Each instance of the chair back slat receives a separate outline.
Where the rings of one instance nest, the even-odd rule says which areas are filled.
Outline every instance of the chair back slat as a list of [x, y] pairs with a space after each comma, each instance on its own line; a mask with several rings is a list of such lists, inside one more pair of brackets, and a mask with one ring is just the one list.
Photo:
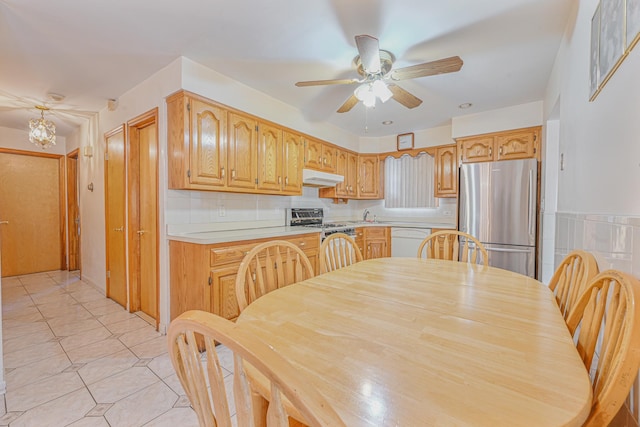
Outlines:
[[[235, 404], [236, 422], [238, 426], [249, 426], [284, 427], [289, 425], [289, 417], [295, 416], [298, 421], [312, 427], [329, 426], [344, 427], [345, 424], [326, 400], [306, 379], [304, 375], [270, 347], [255, 337], [238, 328], [234, 323], [208, 312], [193, 310], [182, 314], [172, 321], [167, 332], [170, 359], [180, 382], [198, 418], [200, 427], [229, 427], [233, 425], [229, 405], [224, 375], [217, 352], [220, 347], [215, 344], [219, 343], [232, 351], [234, 360], [232, 393]], [[249, 379], [247, 367], [257, 372], [266, 383], [264, 388], [256, 388], [252, 382], [255, 378]], [[266, 399], [256, 397], [261, 392]], [[199, 344], [204, 342], [204, 352]]]
[[577, 300], [585, 286], [598, 274], [598, 267], [595, 258], [591, 253], [580, 250], [576, 250], [569, 253], [562, 261], [555, 272], [549, 283], [549, 288], [554, 292], [557, 304], [563, 316], [566, 320], [573, 306]]
[[593, 392], [593, 396], [591, 412], [584, 425], [591, 427], [608, 425], [620, 409], [637, 376], [640, 365], [640, 282], [631, 276], [615, 270], [608, 270], [597, 275], [587, 285], [574, 305], [567, 319], [567, 325], [571, 334], [574, 338], [578, 352], [590, 376]]
[[[443, 230], [431, 234], [422, 241], [419, 247], [417, 255], [418, 258], [428, 258], [467, 262], [478, 264], [488, 265], [488, 255], [486, 250], [482, 244], [475, 238], [467, 233], [454, 230]], [[461, 236], [465, 239], [461, 252], [459, 239]]]
[[333, 233], [322, 241], [320, 249], [320, 272], [323, 273], [346, 267], [357, 262], [362, 261], [363, 257], [353, 238], [343, 233]]
[[308, 279], [314, 275], [311, 263], [302, 250], [291, 242], [280, 240], [275, 240], [258, 245], [248, 252], [240, 265], [236, 279], [236, 298], [241, 312], [247, 305], [264, 295], [272, 291], [291, 284]]

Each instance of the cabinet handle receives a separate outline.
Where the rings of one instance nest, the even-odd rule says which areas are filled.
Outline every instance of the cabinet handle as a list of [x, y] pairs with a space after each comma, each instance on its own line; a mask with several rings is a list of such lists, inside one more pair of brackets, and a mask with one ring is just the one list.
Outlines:
[[118, 232], [123, 232], [124, 230], [124, 226], [122, 226], [118, 228], [114, 228], [113, 231]]
[[322, 164], [322, 158], [320, 155], [318, 158], [318, 163]]
[[285, 185], [288, 185], [289, 184], [288, 177], [285, 177]]
[[278, 178], [278, 184], [281, 184], [282, 183], [282, 179], [280, 175]]
[[137, 234], [141, 236], [147, 231], [143, 230], [138, 230], [137, 233]]
[[502, 155], [503, 153], [503, 149], [501, 146], [499, 149], [499, 155]]
[[325, 157], [323, 160], [323, 164], [326, 165], [327, 164], [327, 160]]
[[208, 285], [211, 286], [212, 284], [212, 279], [210, 276], [208, 279]]
[[439, 192], [441, 188], [441, 184], [439, 181], [438, 183], [438, 190]]
[[9, 221], [0, 221], [0, 224], [9, 224]]
[[221, 169], [221, 178], [224, 178], [225, 176], [225, 169], [223, 166]]
[[301, 242], [300, 241], [299, 246], [305, 246], [305, 242]]
[[492, 147], [489, 147], [489, 156], [493, 155], [492, 154]]
[[235, 174], [235, 169], [231, 169], [231, 177], [235, 179], [236, 173]]
[[364, 186], [362, 186], [361, 189], [362, 192], [364, 192]]

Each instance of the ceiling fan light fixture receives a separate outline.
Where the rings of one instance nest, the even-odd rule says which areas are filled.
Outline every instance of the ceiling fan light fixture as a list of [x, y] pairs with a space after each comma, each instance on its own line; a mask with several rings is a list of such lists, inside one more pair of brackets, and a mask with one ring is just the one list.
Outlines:
[[29, 122], [29, 141], [34, 144], [39, 146], [43, 149], [56, 144], [56, 137], [55, 133], [56, 129], [55, 125], [52, 121], [44, 119], [44, 111], [50, 109], [43, 106], [36, 106], [41, 112], [41, 117], [36, 119], [31, 119]]
[[385, 83], [381, 80], [376, 80], [371, 85], [373, 93], [384, 103], [390, 99], [393, 95]]

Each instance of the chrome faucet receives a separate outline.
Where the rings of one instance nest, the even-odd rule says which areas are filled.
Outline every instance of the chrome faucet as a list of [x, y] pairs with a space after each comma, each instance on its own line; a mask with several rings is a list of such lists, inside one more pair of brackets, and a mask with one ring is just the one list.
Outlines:
[[367, 218], [369, 214], [370, 213], [368, 209], [365, 209], [363, 213], [363, 221], [366, 222], [367, 220]]

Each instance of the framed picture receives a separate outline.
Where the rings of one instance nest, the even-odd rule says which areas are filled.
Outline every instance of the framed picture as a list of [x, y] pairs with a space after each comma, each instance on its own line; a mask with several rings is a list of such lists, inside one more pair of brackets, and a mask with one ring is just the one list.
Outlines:
[[397, 137], [397, 151], [413, 149], [414, 145], [414, 133], [406, 133], [404, 134], [399, 134]]
[[626, 0], [626, 47], [628, 51], [633, 48], [640, 38], [640, 0]]
[[599, 49], [600, 23], [600, 7], [598, 4], [591, 21], [591, 33], [590, 56], [590, 76], [589, 99], [593, 100], [598, 91], [599, 81], [599, 57], [598, 59]]
[[599, 85], [604, 84], [613, 72], [623, 55], [625, 46], [624, 47], [625, 4], [625, 0], [601, 0], [600, 5], [600, 18], [599, 57]]

